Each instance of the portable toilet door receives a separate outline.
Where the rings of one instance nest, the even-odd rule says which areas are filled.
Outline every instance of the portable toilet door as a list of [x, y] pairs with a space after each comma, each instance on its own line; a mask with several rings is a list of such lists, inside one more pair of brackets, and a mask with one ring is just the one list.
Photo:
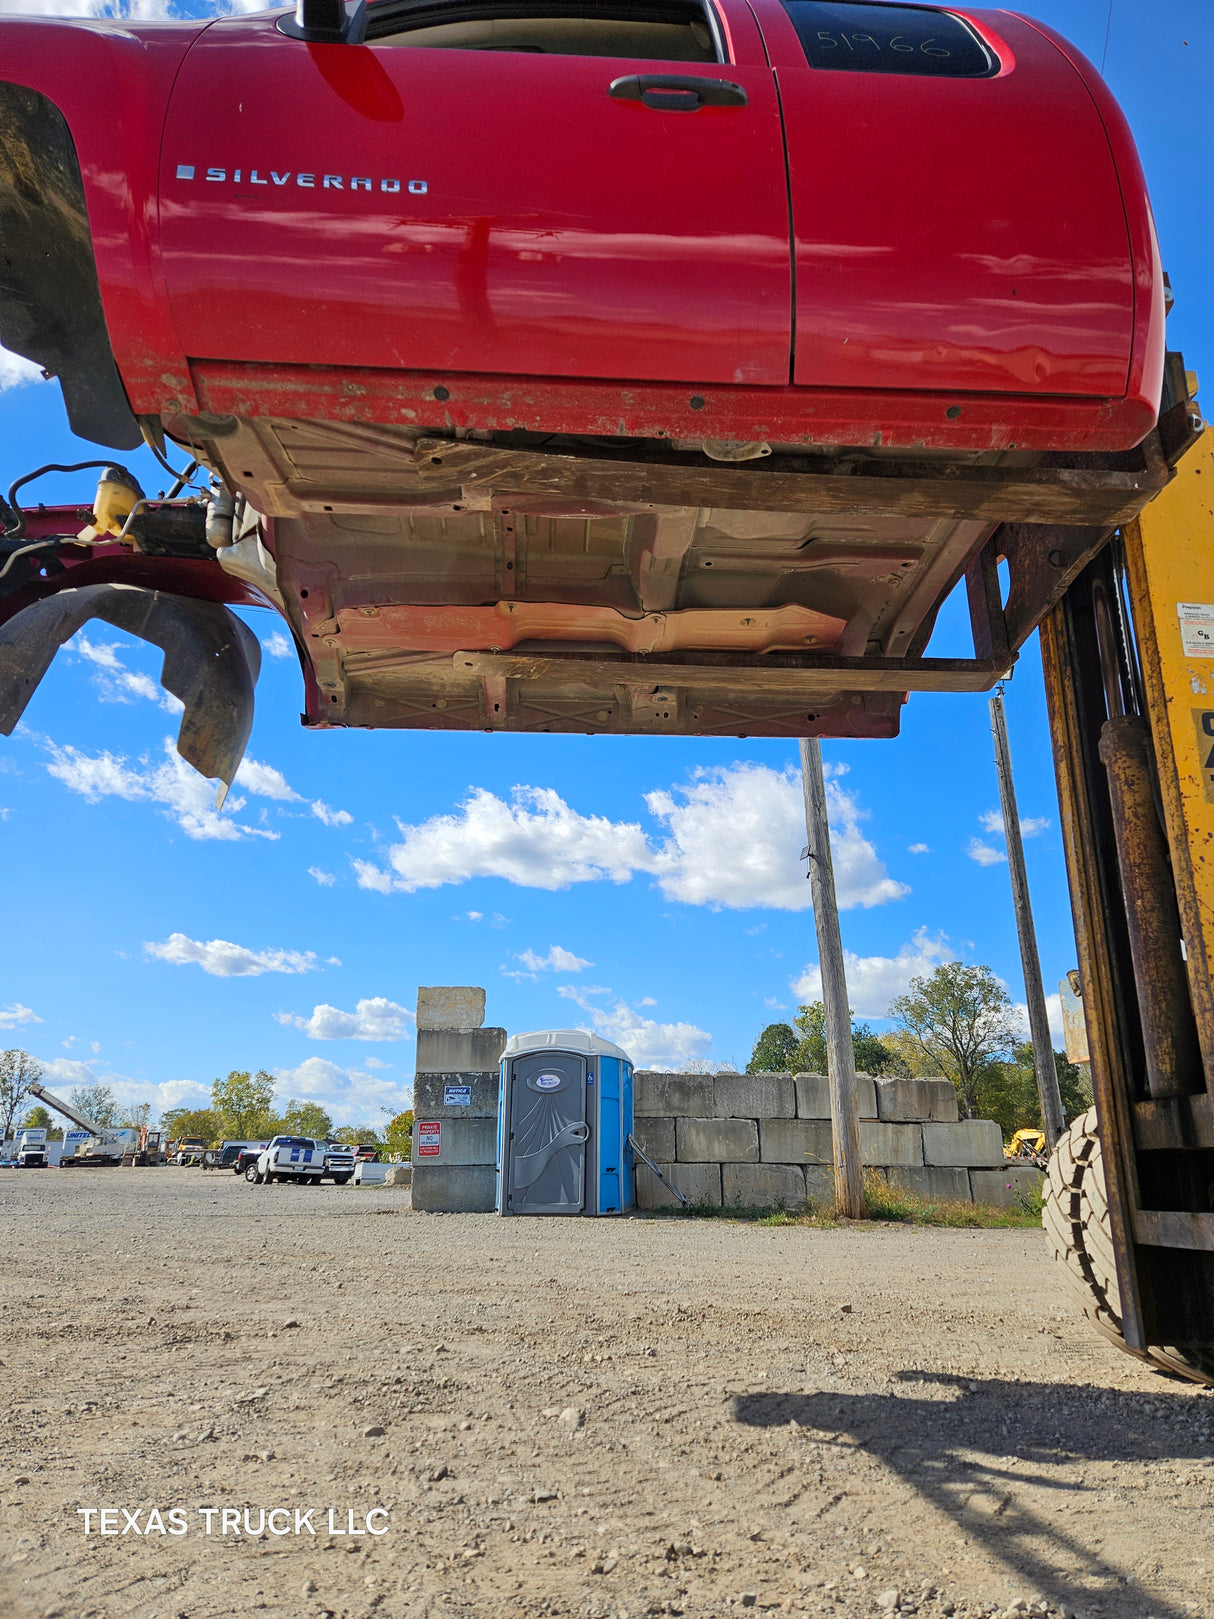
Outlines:
[[508, 1042], [502, 1059], [499, 1134], [498, 1211], [502, 1214], [594, 1214], [619, 1212], [632, 1206], [632, 1176], [625, 1166], [627, 1136], [631, 1129], [631, 1062], [620, 1048], [582, 1031], [558, 1030], [515, 1036]]

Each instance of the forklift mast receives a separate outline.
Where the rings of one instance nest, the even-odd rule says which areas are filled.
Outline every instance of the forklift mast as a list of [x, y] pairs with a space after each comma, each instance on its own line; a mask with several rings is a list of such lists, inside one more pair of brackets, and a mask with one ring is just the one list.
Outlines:
[[1075, 1281], [1086, 1284], [1093, 1321], [1131, 1353], [1199, 1381], [1214, 1384], [1214, 800], [1214, 429], [1208, 428], [1176, 465], [1174, 478], [1080, 574], [1041, 625], [1042, 651], [1095, 1100], [1096, 1127], [1077, 1121], [1055, 1155], [1045, 1223]]

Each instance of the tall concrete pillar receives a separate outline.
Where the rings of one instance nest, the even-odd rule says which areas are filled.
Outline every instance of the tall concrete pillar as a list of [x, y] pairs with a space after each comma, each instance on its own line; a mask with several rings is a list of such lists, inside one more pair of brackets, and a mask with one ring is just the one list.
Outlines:
[[424, 1212], [492, 1212], [495, 1206], [500, 1061], [507, 1037], [504, 1028], [484, 1028], [485, 989], [468, 986], [419, 987], [417, 1006], [417, 1055], [414, 1101], [412, 1199], [413, 1209]]

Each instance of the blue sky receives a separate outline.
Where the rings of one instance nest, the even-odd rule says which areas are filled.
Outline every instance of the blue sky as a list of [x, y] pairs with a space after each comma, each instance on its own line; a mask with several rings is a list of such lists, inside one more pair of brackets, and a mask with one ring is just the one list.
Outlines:
[[[804, 839], [794, 747], [783, 742], [302, 731], [299, 669], [271, 614], [248, 615], [266, 650], [248, 762], [221, 817], [210, 810], [214, 793], [173, 754], [177, 721], [156, 683], [160, 655], [96, 622], [58, 657], [14, 738], [0, 740], [0, 835], [5, 853], [6, 975], [0, 994], [0, 1043], [24, 1045], [45, 1064], [52, 1087], [106, 1080], [124, 1100], [204, 1103], [213, 1077], [233, 1067], [266, 1067], [279, 1077], [281, 1095], [321, 1099], [339, 1122], [372, 1122], [409, 1101], [413, 1062], [411, 1015], [418, 983], [483, 983], [490, 1021], [517, 1030], [574, 1024], [597, 1029], [627, 1046], [641, 1065], [744, 1064], [759, 1030], [812, 990], [816, 947], [799, 852]], [[953, 957], [991, 964], [1019, 1003], [1023, 988], [1002, 842], [986, 697], [914, 696], [896, 742], [826, 742], [853, 1007], [876, 1023], [911, 974]], [[1177, 301], [1168, 336], [1198, 372], [1214, 364], [1209, 274], [1213, 184], [1201, 115], [1210, 97], [1214, 15], [1206, 0], [1114, 0], [1105, 71], [1139, 139]], [[1006, 691], [1008, 721], [1047, 991], [1076, 960], [1035, 637]], [[97, 455], [67, 430], [58, 391], [0, 355], [0, 438], [4, 484], [41, 462]], [[1101, 62], [1108, 0], [1039, 0], [1032, 10]], [[90, 501], [92, 474], [41, 483], [39, 498]], [[957, 603], [946, 609], [934, 650], [965, 650]], [[58, 15], [73, 6], [0, 3], [0, 13]], [[137, 456], [129, 459], [153, 489], [163, 480]], [[79, 5], [76, 14], [113, 14], [114, 7]]]

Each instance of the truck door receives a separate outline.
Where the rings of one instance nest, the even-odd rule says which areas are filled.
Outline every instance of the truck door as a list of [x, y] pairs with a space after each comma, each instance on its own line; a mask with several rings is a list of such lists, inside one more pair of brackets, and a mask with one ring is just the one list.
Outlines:
[[537, 1052], [513, 1058], [502, 1172], [507, 1178], [507, 1212], [515, 1214], [540, 1213], [573, 1214], [585, 1208], [586, 1144], [589, 1131], [586, 1119], [586, 1064], [583, 1058], [567, 1053]]
[[796, 315], [794, 382], [815, 387], [1120, 396], [1125, 393], [1133, 329], [1133, 274], [1123, 202], [1106, 132], [1089, 92], [1061, 51], [1029, 23], [1003, 12], [976, 13], [971, 20], [935, 8], [839, 0], [753, 0], [780, 87], [788, 148], [794, 240]]
[[365, 44], [304, 43], [278, 32], [275, 17], [229, 18], [210, 25], [188, 52], [171, 97], [161, 168], [161, 240], [171, 306], [186, 353], [196, 359], [577, 377], [788, 385], [791, 341], [791, 278], [783, 143], [774, 82], [752, 14], [742, 0], [606, 0], [573, 0], [566, 6], [485, 0], [377, 0]]

